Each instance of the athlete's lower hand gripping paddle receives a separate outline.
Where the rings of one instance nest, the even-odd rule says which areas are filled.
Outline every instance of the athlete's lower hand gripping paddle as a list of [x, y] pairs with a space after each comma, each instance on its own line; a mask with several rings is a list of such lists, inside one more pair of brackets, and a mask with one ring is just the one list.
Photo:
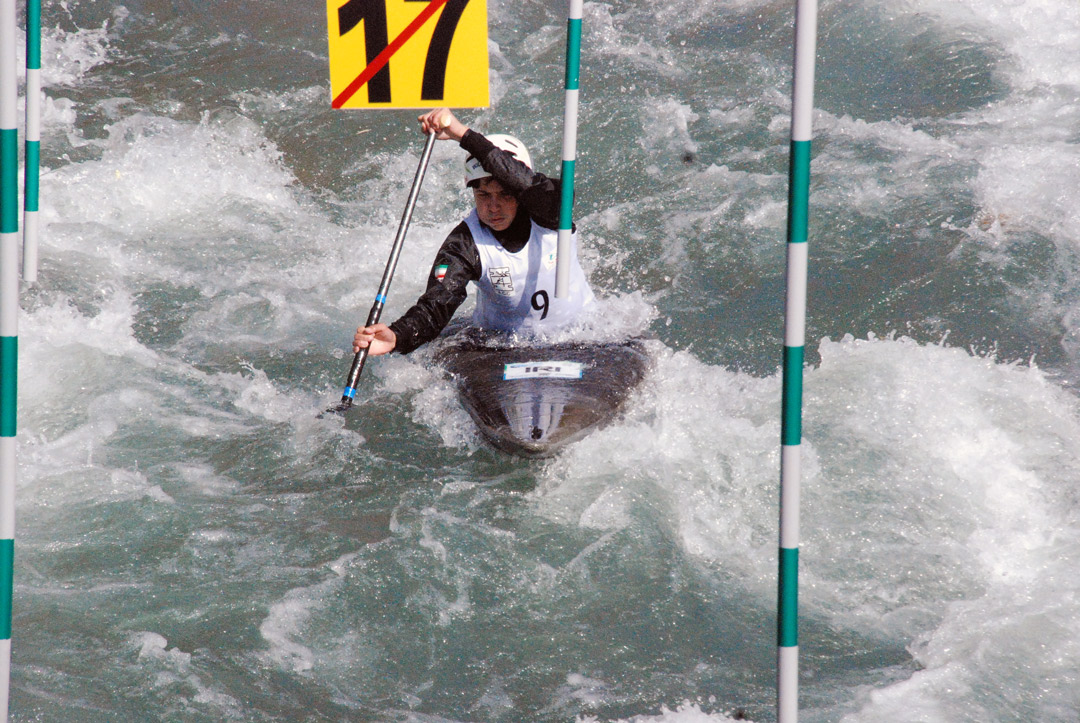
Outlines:
[[[437, 130], [428, 134], [419, 164], [382, 278], [374, 303], [369, 313], [365, 326], [371, 326], [379, 321], [408, 228], [433, 147], [438, 134]], [[356, 387], [365, 364], [369, 349], [365, 347], [355, 354], [340, 403], [326, 412], [342, 414], [351, 408], [356, 392]], [[449, 116], [443, 116], [440, 120], [444, 127], [449, 121]]]

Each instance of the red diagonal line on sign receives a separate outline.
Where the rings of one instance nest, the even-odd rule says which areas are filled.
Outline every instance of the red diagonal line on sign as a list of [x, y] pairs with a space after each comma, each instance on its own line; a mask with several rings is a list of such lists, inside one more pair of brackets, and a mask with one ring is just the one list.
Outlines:
[[393, 54], [398, 51], [437, 10], [445, 4], [447, 0], [432, 0], [411, 23], [380, 52], [376, 57], [332, 102], [332, 108], [340, 108], [365, 84], [386, 65]]

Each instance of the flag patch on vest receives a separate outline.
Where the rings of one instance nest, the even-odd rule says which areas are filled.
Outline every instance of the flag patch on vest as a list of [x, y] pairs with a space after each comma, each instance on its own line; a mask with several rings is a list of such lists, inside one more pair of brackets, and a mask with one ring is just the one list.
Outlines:
[[435, 276], [437, 280], [441, 282], [444, 279], [448, 269], [448, 264], [443, 264], [438, 266], [434, 270]]
[[514, 291], [511, 275], [509, 267], [494, 267], [489, 269], [488, 274], [490, 280], [495, 291], [501, 295], [506, 296], [513, 295]]

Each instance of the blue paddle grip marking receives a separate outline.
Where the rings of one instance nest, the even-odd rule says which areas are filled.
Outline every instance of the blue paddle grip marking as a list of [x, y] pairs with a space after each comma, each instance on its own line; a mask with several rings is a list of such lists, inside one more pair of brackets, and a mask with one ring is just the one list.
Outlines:
[[343, 396], [351, 399], [355, 398], [356, 393], [356, 389], [351, 387], [346, 387], [343, 392]]
[[382, 295], [376, 295], [375, 299], [378, 303], [383, 304], [387, 303], [386, 302], [386, 297]]

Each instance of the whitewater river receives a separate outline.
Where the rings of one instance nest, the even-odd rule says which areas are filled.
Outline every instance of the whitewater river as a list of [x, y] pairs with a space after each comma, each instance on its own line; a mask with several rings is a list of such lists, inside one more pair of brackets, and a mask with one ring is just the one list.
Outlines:
[[[352, 333], [369, 309], [422, 147], [413, 111], [332, 111], [329, 101], [325, 8], [317, 3], [221, 0], [46, 0], [40, 283], [21, 294], [12, 714], [13, 721], [348, 721], [444, 723], [773, 722], [782, 334], [793, 2], [783, 0], [586, 2], [576, 207], [584, 265], [602, 306], [587, 333], [607, 339], [646, 334], [652, 365], [620, 421], [545, 461], [518, 460], [487, 448], [428, 351], [372, 360], [361, 383], [362, 401], [345, 420], [315, 417], [342, 394]], [[1080, 146], [1080, 6], [1076, 0], [824, 0], [821, 7], [811, 207], [801, 564], [801, 719], [812, 723], [1078, 721], [1080, 716]], [[459, 112], [476, 129], [521, 136], [539, 169], [557, 174], [561, 142], [565, 2], [489, 0], [492, 108]], [[437, 144], [384, 317], [393, 320], [420, 294], [436, 248], [469, 208], [457, 146]]]

